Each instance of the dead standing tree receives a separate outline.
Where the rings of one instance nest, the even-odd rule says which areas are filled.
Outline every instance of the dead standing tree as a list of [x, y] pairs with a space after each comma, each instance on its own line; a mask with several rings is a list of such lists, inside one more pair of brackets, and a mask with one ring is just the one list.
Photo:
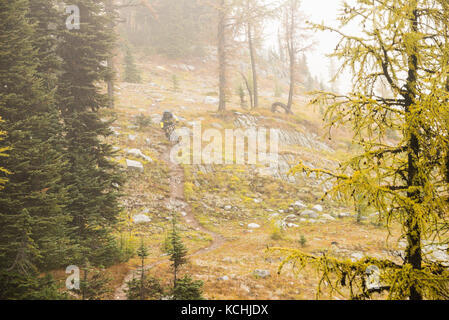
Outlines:
[[263, 5], [256, 0], [247, 0], [243, 1], [235, 0], [220, 0], [220, 4], [210, 4], [217, 8], [218, 16], [217, 45], [219, 72], [219, 111], [222, 112], [226, 110], [226, 105], [228, 98], [228, 66], [231, 54], [229, 49], [242, 28], [244, 28], [251, 60], [252, 80], [252, 88], [250, 88], [249, 82], [242, 72], [240, 72], [244, 79], [252, 104], [252, 108], [258, 107], [258, 83], [256, 67], [256, 35], [255, 27], [260, 24], [263, 19], [272, 15], [275, 10], [267, 5]]
[[258, 44], [261, 40], [263, 22], [275, 16], [275, 12], [280, 9], [275, 3], [266, 4], [259, 0], [245, 0], [239, 4], [239, 8], [238, 19], [235, 24], [235, 29], [243, 29], [245, 35], [248, 48], [251, 68], [252, 86], [249, 85], [249, 81], [242, 71], [240, 73], [245, 82], [250, 99], [251, 109], [255, 109], [259, 107], [258, 83], [257, 64], [257, 48]]
[[218, 61], [219, 85], [219, 103], [218, 112], [225, 112], [228, 99], [228, 66], [229, 56], [228, 49], [231, 37], [230, 34], [235, 31], [236, 22], [234, 9], [236, 5], [234, 0], [220, 0], [219, 4], [209, 4], [216, 8], [218, 13], [217, 45]]
[[226, 93], [227, 87], [226, 66], [227, 62], [226, 47], [226, 25], [227, 13], [228, 9], [226, 5], [226, 0], [220, 0], [220, 4], [218, 8], [218, 14], [217, 47], [218, 54], [219, 74], [219, 112], [224, 112], [226, 109], [226, 100], [227, 98]]
[[288, 101], [287, 104], [280, 102], [273, 103], [271, 110], [275, 113], [279, 107], [285, 110], [286, 114], [292, 114], [292, 108], [296, 82], [297, 62], [298, 53], [303, 52], [310, 48], [312, 45], [308, 39], [308, 35], [304, 32], [305, 30], [304, 26], [305, 18], [300, 9], [301, 0], [286, 0], [282, 9], [282, 27], [284, 30], [284, 46], [280, 50], [286, 49], [289, 61], [289, 74], [290, 80]]

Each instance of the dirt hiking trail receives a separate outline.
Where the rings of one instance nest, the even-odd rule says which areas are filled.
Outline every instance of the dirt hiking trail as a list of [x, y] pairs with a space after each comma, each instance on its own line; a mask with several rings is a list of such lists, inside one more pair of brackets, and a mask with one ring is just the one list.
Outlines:
[[[162, 160], [168, 164], [170, 175], [170, 196], [166, 201], [166, 207], [172, 211], [181, 214], [186, 224], [197, 231], [203, 232], [211, 237], [212, 241], [210, 245], [197, 251], [189, 256], [191, 257], [208, 253], [221, 247], [226, 240], [220, 235], [208, 229], [201, 225], [194, 215], [189, 204], [185, 201], [184, 188], [184, 180], [185, 182], [184, 170], [182, 166], [171, 161], [170, 156], [171, 145], [168, 145], [162, 156]], [[135, 269], [129, 272], [125, 277], [122, 284], [116, 290], [114, 294], [114, 300], [127, 300], [126, 291], [127, 283], [140, 274], [139, 270]], [[161, 264], [170, 261], [166, 258], [160, 261], [144, 266], [145, 271], [149, 270]]]

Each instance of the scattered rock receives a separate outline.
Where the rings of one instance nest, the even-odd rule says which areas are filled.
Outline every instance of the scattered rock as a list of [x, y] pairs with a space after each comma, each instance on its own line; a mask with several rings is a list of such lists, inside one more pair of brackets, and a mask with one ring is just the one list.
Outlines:
[[440, 263], [441, 264], [445, 266], [449, 266], [449, 255], [448, 253], [449, 245], [435, 245], [429, 244], [431, 245], [424, 245], [423, 248], [423, 252], [428, 259], [434, 262]]
[[447, 252], [446, 251], [438, 250], [437, 251], [433, 251], [432, 254], [433, 261], [438, 262], [446, 266], [448, 266], [449, 264], [449, 256]]
[[137, 138], [137, 136], [135, 135], [130, 134], [129, 136], [128, 134], [128, 139], [131, 141], [135, 141]]
[[347, 212], [342, 212], [344, 213], [338, 213], [338, 218], [340, 218], [351, 217], [351, 213]]
[[374, 265], [370, 265], [365, 271], [365, 275], [366, 273], [367, 277], [365, 281], [365, 284], [368, 290], [374, 290], [379, 289], [383, 286], [382, 285], [380, 281], [380, 271], [378, 267]]
[[249, 225], [248, 223], [248, 228], [253, 229], [257, 229], [261, 227], [259, 224], [254, 223], [250, 223]]
[[296, 200], [295, 204], [294, 202], [292, 206], [295, 207], [302, 209], [306, 208], [307, 206], [302, 202], [298, 200], [297, 202]]
[[323, 212], [323, 207], [320, 205], [315, 205], [312, 209], [318, 212]]
[[257, 277], [260, 278], [264, 279], [270, 277], [271, 275], [269, 270], [256, 269], [253, 274]]
[[126, 164], [128, 168], [128, 169], [142, 171], [143, 173], [144, 169], [143, 164], [141, 162], [132, 160], [126, 159]]
[[136, 224], [144, 223], [148, 223], [151, 222], [151, 218], [150, 218], [144, 214], [140, 214], [133, 216], [133, 222]]
[[354, 263], [355, 262], [364, 258], [364, 254], [361, 252], [355, 252], [351, 254], [351, 259]]
[[229, 279], [229, 277], [227, 276], [224, 276], [220, 277], [216, 280], [223, 281], [228, 281]]
[[305, 210], [301, 213], [301, 217], [309, 218], [313, 219], [317, 219], [319, 217], [318, 213], [314, 212], [316, 211], [309, 210]]
[[219, 99], [214, 97], [207, 96], [204, 101], [205, 104], [214, 104], [214, 105], [219, 103]]
[[152, 158], [143, 154], [141, 150], [137, 149], [129, 149], [125, 151], [129, 154], [133, 155], [137, 157], [143, 158], [145, 160], [149, 162], [153, 162]]
[[320, 217], [323, 219], [331, 221], [337, 220], [335, 218], [328, 214], [324, 214]]
[[298, 221], [298, 217], [296, 215], [292, 214], [287, 216], [283, 219], [287, 222], [294, 222]]

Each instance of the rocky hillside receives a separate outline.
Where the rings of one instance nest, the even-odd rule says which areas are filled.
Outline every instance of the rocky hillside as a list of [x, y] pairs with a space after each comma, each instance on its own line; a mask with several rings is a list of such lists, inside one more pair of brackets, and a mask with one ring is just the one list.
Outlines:
[[[174, 211], [182, 218], [182, 234], [191, 254], [186, 271], [205, 282], [205, 297], [212, 299], [313, 299], [316, 295], [317, 275], [309, 269], [298, 275], [288, 268], [279, 275], [277, 271], [282, 257], [266, 253], [267, 246], [301, 248], [305, 251], [317, 254], [325, 252], [355, 260], [367, 254], [377, 257], [393, 256], [400, 260], [401, 248], [394, 229], [387, 243], [387, 229], [378, 223], [376, 212], [363, 212], [358, 223], [352, 204], [342, 204], [329, 199], [321, 199], [325, 191], [332, 187], [330, 183], [314, 176], [290, 175], [289, 171], [300, 160], [313, 167], [334, 169], [351, 149], [345, 130], [334, 133], [331, 141], [325, 136], [319, 106], [308, 106], [304, 97], [297, 97], [293, 116], [270, 113], [269, 106], [274, 99], [267, 88], [261, 99], [262, 109], [250, 112], [240, 108], [236, 96], [227, 114], [221, 115], [216, 114], [215, 78], [206, 62], [189, 65], [159, 62], [140, 65], [144, 71], [142, 84], [120, 83], [116, 108], [104, 114], [104, 120], [117, 119], [111, 126], [115, 134], [110, 139], [117, 151], [116, 161], [122, 165], [129, 178], [122, 198], [123, 210], [121, 228], [117, 233], [131, 252], [142, 234], [152, 253], [147, 260], [150, 273], [169, 281], [169, 265], [160, 249]], [[179, 120], [178, 126], [191, 133], [193, 121], [201, 121], [203, 129], [212, 128], [218, 130], [261, 127], [280, 129], [279, 167], [275, 170], [268, 170], [262, 165], [176, 165], [170, 162], [168, 155], [173, 143], [167, 140], [158, 124], [164, 110], [171, 110]], [[125, 279], [131, 278], [139, 261], [132, 259], [128, 263], [111, 269], [115, 276], [117, 288], [114, 298], [124, 298], [119, 288]], [[171, 80], [174, 73], [179, 80], [179, 90], [172, 87]], [[444, 248], [438, 248], [440, 258], [446, 259]]]

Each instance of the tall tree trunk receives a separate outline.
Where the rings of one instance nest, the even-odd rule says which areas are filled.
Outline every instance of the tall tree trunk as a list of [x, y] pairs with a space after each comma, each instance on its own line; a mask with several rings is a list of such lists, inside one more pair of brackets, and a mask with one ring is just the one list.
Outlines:
[[279, 58], [281, 62], [283, 67], [285, 66], [285, 62], [284, 47], [282, 41], [282, 39], [280, 31], [278, 29], [278, 38], [279, 54]]
[[226, 109], [226, 92], [227, 88], [226, 67], [226, 37], [225, 33], [226, 25], [226, 13], [225, 0], [221, 0], [218, 15], [218, 51], [219, 73], [219, 106], [218, 110], [223, 113]]
[[295, 55], [293, 51], [292, 50], [288, 50], [291, 52], [289, 53], [290, 59], [290, 84], [288, 101], [287, 106], [289, 112], [291, 112], [293, 102], [293, 98], [295, 86]]
[[245, 84], [250, 100], [250, 102], [251, 110], [254, 106], [253, 97], [249, 82], [247, 78], [243, 72], [240, 72], [241, 75], [245, 82]]
[[[416, 211], [412, 208], [409, 208], [408, 216], [406, 221], [407, 235], [406, 262], [410, 264], [414, 270], [418, 270], [422, 268], [421, 231]], [[409, 67], [406, 88], [407, 91], [405, 109], [407, 117], [405, 121], [410, 121], [411, 108], [412, 108], [416, 98], [416, 85], [418, 65], [418, 48], [416, 42], [412, 47], [408, 60]], [[412, 132], [410, 135], [408, 150], [408, 177], [407, 186], [410, 188], [421, 186], [418, 173], [418, 164], [420, 149], [419, 141], [416, 135]], [[410, 287], [410, 300], [422, 300], [422, 294], [416, 286]], [[411, 20], [411, 27], [413, 32], [418, 32], [418, 14], [415, 1], [415, 8]], [[407, 193], [407, 196], [414, 202], [420, 202], [420, 192], [414, 190]]]
[[[295, 93], [295, 82], [296, 76], [295, 72], [296, 64], [296, 57], [295, 36], [296, 21], [295, 20], [295, 13], [297, 2], [291, 2], [289, 7], [285, 11], [284, 19], [283, 23], [285, 23], [285, 46], [287, 50], [289, 61], [289, 73], [290, 77], [289, 92], [288, 100], [287, 104], [279, 102], [274, 103], [271, 108], [272, 112], [276, 112], [277, 108], [280, 107], [284, 109], [287, 114], [293, 114], [292, 110], [294, 91]], [[282, 47], [281, 41], [279, 41], [280, 48], [280, 52], [283, 52]]]
[[254, 108], [258, 108], [258, 83], [256, 65], [256, 56], [253, 42], [252, 33], [252, 25], [249, 21], [247, 25], [248, 31], [248, 40], [250, 55], [252, 71], [253, 83], [253, 100], [254, 104], [250, 107]]

